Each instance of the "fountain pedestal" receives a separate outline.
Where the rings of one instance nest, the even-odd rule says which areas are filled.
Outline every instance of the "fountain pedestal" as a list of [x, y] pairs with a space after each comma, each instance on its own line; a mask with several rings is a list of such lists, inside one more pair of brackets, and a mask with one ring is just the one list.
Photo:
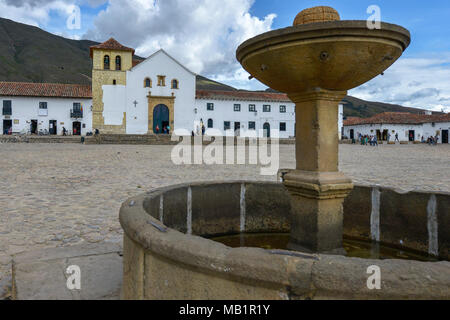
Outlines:
[[338, 138], [338, 105], [349, 90], [369, 81], [382, 73], [398, 59], [410, 43], [410, 33], [402, 27], [381, 22], [381, 29], [369, 29], [366, 21], [341, 21], [338, 12], [332, 8], [322, 6], [306, 9], [299, 13], [295, 19], [294, 26], [265, 33], [245, 41], [237, 50], [237, 57], [242, 65], [252, 76], [276, 91], [286, 93], [296, 105], [296, 170], [285, 175], [285, 185], [291, 195], [291, 249], [323, 253], [342, 252], [343, 220], [343, 201], [353, 188], [353, 183], [338, 170], [339, 143]]
[[338, 165], [338, 106], [340, 102], [346, 95], [346, 91], [330, 91], [317, 88], [311, 91], [294, 94], [289, 94], [289, 98], [296, 104], [296, 132], [298, 137], [296, 141], [296, 170], [286, 175], [284, 183], [291, 196], [291, 236], [290, 249], [301, 251], [342, 253], [343, 215], [342, 202], [353, 188], [352, 181], [339, 172]]

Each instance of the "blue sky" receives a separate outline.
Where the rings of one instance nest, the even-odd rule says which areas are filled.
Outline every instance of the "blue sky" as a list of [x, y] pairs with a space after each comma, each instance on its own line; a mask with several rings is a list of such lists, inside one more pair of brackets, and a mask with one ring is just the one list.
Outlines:
[[330, 6], [336, 9], [340, 14], [342, 20], [365, 20], [370, 16], [365, 12], [370, 5], [378, 5], [381, 10], [382, 21], [401, 25], [409, 30], [412, 35], [412, 42], [405, 55], [418, 55], [431, 52], [436, 53], [450, 51], [450, 1], [446, 0], [434, 0], [430, 1], [420, 0], [335, 0], [331, 1], [321, 0], [257, 0], [249, 12], [259, 17], [262, 17], [270, 13], [275, 12], [278, 17], [274, 20], [273, 29], [286, 27], [290, 25], [298, 12], [305, 8], [320, 5]]
[[[344, 20], [365, 20], [370, 16], [366, 10], [371, 4], [380, 7], [382, 21], [398, 24], [410, 30], [412, 37], [411, 45], [399, 60], [381, 76], [358, 88], [351, 90], [350, 94], [366, 100], [379, 101], [436, 110], [450, 110], [450, 0], [332, 0], [185, 0], [101, 0], [0, 0], [0, 16], [39, 27], [50, 32], [70, 38], [104, 41], [112, 36], [124, 44], [136, 48], [137, 54], [145, 57], [162, 47], [193, 71], [237, 87], [247, 89], [266, 89], [258, 80], [248, 80], [248, 75], [235, 60], [235, 47], [248, 38], [270, 30], [291, 26], [296, 14], [306, 8], [326, 4], [335, 8]], [[66, 22], [74, 4], [81, 8], [81, 30], [67, 30]]]

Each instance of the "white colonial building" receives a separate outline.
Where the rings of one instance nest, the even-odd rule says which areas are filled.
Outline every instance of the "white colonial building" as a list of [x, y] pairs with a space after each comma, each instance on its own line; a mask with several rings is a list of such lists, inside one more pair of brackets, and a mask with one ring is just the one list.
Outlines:
[[0, 134], [6, 134], [13, 133], [34, 134], [45, 133], [57, 135], [62, 135], [64, 127], [70, 134], [83, 135], [92, 131], [92, 96], [90, 86], [80, 85], [52, 84], [22, 83], [0, 82], [0, 105], [2, 108], [0, 123]]
[[[157, 134], [168, 133], [201, 135], [203, 126], [206, 135], [233, 134], [265, 136], [288, 138], [295, 136], [295, 106], [285, 94], [262, 91], [244, 91], [228, 87], [212, 90], [204, 86], [198, 87], [197, 76], [163, 50], [158, 51], [143, 61], [133, 60], [134, 49], [123, 46], [113, 39], [90, 48], [93, 62], [92, 85], [52, 84], [0, 82], [0, 104], [3, 108], [0, 123], [0, 134], [22, 133], [62, 135], [64, 127], [69, 135], [85, 135], [98, 129], [100, 133], [131, 134]], [[339, 114], [340, 124], [342, 121], [342, 105]]]
[[426, 141], [431, 137], [438, 137], [438, 143], [449, 143], [450, 119], [450, 114], [431, 114], [431, 112], [427, 114], [415, 114], [404, 112], [388, 112], [376, 115], [370, 118], [362, 118], [352, 117], [345, 119], [344, 124], [343, 135], [350, 139], [358, 139], [360, 135], [377, 136], [379, 141], [389, 141], [394, 142], [397, 136], [400, 142], [421, 142]]

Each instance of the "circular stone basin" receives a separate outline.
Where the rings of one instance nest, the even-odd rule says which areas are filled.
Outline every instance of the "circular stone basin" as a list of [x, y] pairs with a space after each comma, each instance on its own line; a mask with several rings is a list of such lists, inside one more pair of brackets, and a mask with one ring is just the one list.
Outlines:
[[[289, 194], [281, 183], [236, 182], [200, 183], [157, 189], [126, 201], [120, 211], [120, 221], [124, 231], [124, 265], [123, 298], [128, 299], [347, 299], [450, 299], [450, 263], [446, 261], [436, 262], [424, 262], [392, 259], [382, 260], [354, 258], [321, 254], [311, 254], [277, 249], [245, 248], [232, 248], [207, 238], [228, 234], [247, 233], [288, 233], [290, 228], [290, 209]], [[450, 195], [421, 193], [400, 194], [392, 190], [357, 186], [344, 204], [344, 231], [347, 236], [364, 238], [373, 229], [381, 240], [393, 246], [401, 242], [405, 248], [426, 252], [437, 245], [442, 259], [448, 259], [448, 222]], [[427, 232], [428, 216], [433, 217], [433, 212], [427, 212], [428, 201], [434, 201], [440, 235]], [[380, 268], [381, 290], [370, 290], [367, 285], [373, 265]], [[372, 207], [381, 207], [379, 230], [373, 223], [377, 214]], [[374, 193], [382, 196], [377, 206], [371, 205]], [[396, 204], [401, 210], [396, 211], [385, 205], [385, 201]], [[383, 221], [388, 221], [388, 227], [384, 226]], [[412, 213], [409, 206], [416, 209]]]
[[237, 50], [237, 59], [250, 74], [269, 87], [284, 93], [296, 93], [320, 88], [330, 90], [345, 91], [356, 87], [376, 77], [392, 65], [410, 44], [410, 32], [404, 28], [393, 24], [381, 23], [381, 29], [370, 30], [367, 26], [367, 21], [330, 21], [317, 23], [309, 23], [272, 31], [257, 36], [244, 42]]

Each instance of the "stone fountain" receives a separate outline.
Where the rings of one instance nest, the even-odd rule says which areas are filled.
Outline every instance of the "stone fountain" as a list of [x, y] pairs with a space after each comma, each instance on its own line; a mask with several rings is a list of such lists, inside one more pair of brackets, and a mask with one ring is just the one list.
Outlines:
[[[402, 250], [411, 250], [449, 261], [450, 235], [450, 194], [440, 194], [415, 192], [403, 194], [387, 188], [356, 186], [338, 170], [338, 105], [348, 90], [364, 83], [380, 74], [397, 60], [410, 43], [410, 34], [405, 28], [381, 22], [381, 29], [369, 30], [366, 21], [341, 21], [337, 12], [328, 6], [303, 10], [295, 19], [294, 26], [262, 34], [243, 43], [237, 50], [237, 58], [250, 74], [273, 89], [286, 93], [296, 104], [296, 146], [297, 168], [285, 176], [284, 183], [234, 181], [185, 184], [156, 189], [126, 201], [120, 209], [120, 221], [124, 231], [124, 272], [122, 298], [127, 299], [413, 299], [450, 299], [450, 263], [445, 261], [425, 262], [388, 257], [384, 260], [376, 260], [371, 256], [355, 258], [344, 256], [343, 235], [398, 247]], [[231, 247], [214, 240], [220, 235], [273, 234], [290, 234], [288, 249], [282, 248]], [[375, 265], [382, 270], [382, 291], [368, 287], [368, 270]]]
[[410, 43], [410, 33], [405, 29], [395, 25], [383, 23], [380, 30], [369, 30], [365, 21], [341, 21], [338, 12], [329, 7], [317, 7], [301, 11], [295, 19], [293, 27], [277, 30], [260, 35], [243, 43], [237, 50], [237, 58], [246, 70], [253, 76], [271, 88], [287, 94], [296, 105], [296, 170], [286, 175], [284, 183], [291, 196], [292, 223], [290, 248], [301, 251], [316, 252], [342, 252], [343, 215], [342, 206], [343, 201], [353, 188], [352, 181], [338, 171], [338, 106], [349, 90], [362, 84], [381, 74], [399, 58]]

